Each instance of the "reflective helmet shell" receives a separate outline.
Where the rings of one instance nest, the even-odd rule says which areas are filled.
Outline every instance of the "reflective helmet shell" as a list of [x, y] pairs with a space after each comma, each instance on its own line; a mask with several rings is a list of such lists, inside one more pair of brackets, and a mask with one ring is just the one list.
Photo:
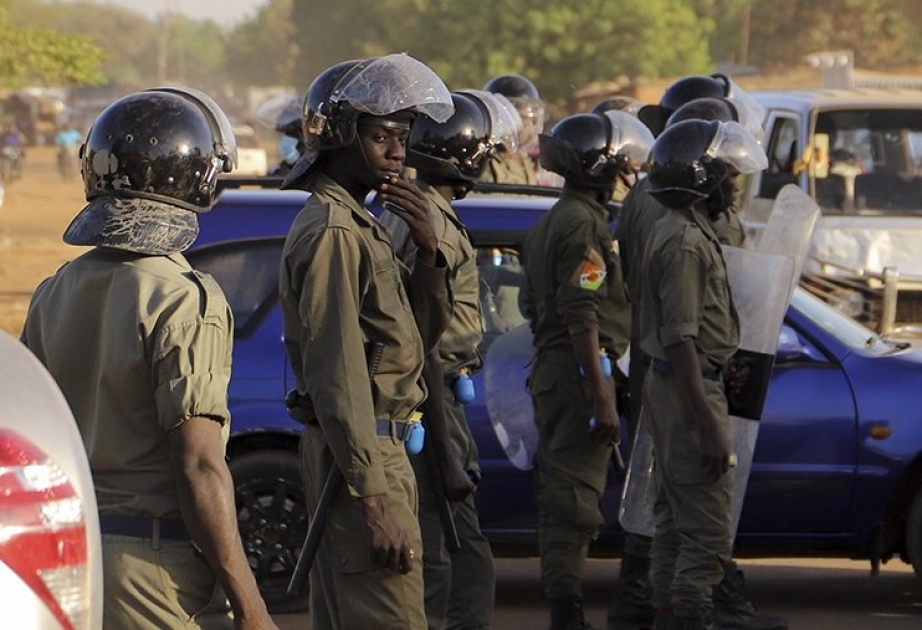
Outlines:
[[218, 154], [215, 149], [224, 143], [216, 136], [216, 124], [200, 105], [177, 92], [151, 90], [132, 94], [115, 101], [97, 117], [81, 150], [81, 167], [87, 201], [102, 195], [146, 198], [165, 202], [195, 211], [207, 211], [214, 202], [217, 174], [225, 170], [227, 158]]
[[692, 100], [707, 97], [718, 98], [727, 96], [729, 88], [725, 81], [711, 76], [689, 76], [678, 80], [667, 88], [657, 105], [647, 105], [638, 110], [638, 116], [651, 130], [656, 135], [662, 133], [668, 119], [678, 108]]
[[452, 93], [451, 97], [454, 107], [454, 115], [442, 124], [426, 116], [420, 116], [415, 122], [408, 143], [407, 163], [417, 169], [424, 180], [433, 181], [475, 181], [480, 177], [487, 164], [492, 148], [490, 141], [492, 133], [490, 116], [485, 104], [470, 93]]
[[664, 205], [674, 209], [684, 208], [704, 199], [717, 187], [727, 172], [727, 166], [722, 160], [708, 156], [707, 151], [718, 129], [719, 122], [694, 119], [679, 122], [665, 129], [655, 142], [650, 154], [649, 166], [650, 194]]
[[510, 99], [519, 98], [540, 100], [540, 95], [534, 83], [522, 75], [516, 74], [505, 74], [493, 77], [486, 83], [483, 89], [488, 92], [503, 94], [505, 96]]
[[350, 60], [331, 66], [316, 77], [309, 86], [303, 101], [303, 133], [306, 141], [312, 148], [321, 151], [348, 146], [355, 139], [356, 122], [360, 112], [354, 109], [348, 102], [335, 100], [333, 96], [337, 87], [349, 73], [368, 61]]
[[585, 187], [604, 188], [612, 186], [617, 175], [623, 167], [625, 159], [612, 153], [611, 147], [613, 134], [611, 121], [605, 115], [586, 113], [572, 115], [564, 118], [554, 126], [549, 134], [541, 134], [540, 139], [540, 160], [543, 167], [562, 176], [570, 183]]
[[684, 120], [697, 119], [705, 120], [732, 121], [739, 122], [739, 114], [736, 107], [728, 99], [721, 97], [705, 97], [703, 98], [695, 99], [679, 107], [669, 118], [666, 124], [667, 127]]
[[607, 111], [614, 110], [625, 111], [635, 116], [644, 103], [632, 97], [621, 95], [612, 95], [601, 100], [593, 106], [589, 113], [603, 114]]

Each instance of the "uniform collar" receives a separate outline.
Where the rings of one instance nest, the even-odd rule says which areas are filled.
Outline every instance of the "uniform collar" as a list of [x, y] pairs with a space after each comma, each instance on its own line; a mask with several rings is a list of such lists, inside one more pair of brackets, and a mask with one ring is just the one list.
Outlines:
[[358, 204], [354, 198], [348, 193], [344, 187], [324, 173], [319, 172], [314, 174], [309, 185], [308, 190], [313, 194], [328, 198], [349, 208], [355, 220], [362, 225], [371, 226], [377, 223], [375, 217], [362, 205]]
[[569, 188], [563, 188], [560, 198], [562, 200], [568, 198], [573, 199], [589, 206], [591, 210], [599, 214], [603, 219], [607, 221], [609, 213], [606, 206], [598, 202], [596, 198], [589, 194]]

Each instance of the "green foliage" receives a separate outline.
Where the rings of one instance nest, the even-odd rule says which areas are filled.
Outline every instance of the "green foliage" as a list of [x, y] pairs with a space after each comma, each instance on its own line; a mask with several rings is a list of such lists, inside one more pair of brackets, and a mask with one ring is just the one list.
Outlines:
[[240, 25], [230, 37], [225, 56], [224, 71], [229, 76], [234, 76], [234, 83], [256, 86], [287, 85], [297, 85], [301, 83], [296, 76], [296, 64], [298, 57], [298, 47], [292, 15], [293, 0], [275, 0], [260, 10], [254, 19]]
[[66, 85], [93, 85], [101, 83], [103, 78], [99, 68], [103, 58], [103, 52], [89, 37], [46, 28], [24, 28], [15, 26], [9, 19], [6, 6], [0, 4], [0, 40], [3, 44], [0, 48], [0, 86], [16, 88], [27, 85], [61, 86]]
[[922, 62], [922, 2], [899, 0], [827, 0], [823, 3], [788, 0], [577, 0], [541, 3], [525, 0], [268, 0], [254, 17], [228, 32], [212, 21], [193, 21], [174, 13], [151, 21], [137, 12], [96, 1], [0, 0], [0, 42], [0, 84], [10, 86], [28, 83], [147, 85], [169, 81], [217, 90], [280, 85], [302, 90], [326, 67], [346, 59], [406, 51], [431, 65], [452, 88], [480, 87], [493, 75], [510, 72], [523, 73], [535, 82], [543, 96], [564, 106], [579, 88], [596, 81], [666, 78], [712, 71], [718, 62], [746, 63], [756, 66], [802, 66], [805, 55], [820, 50], [853, 49], [857, 65], [868, 67]]

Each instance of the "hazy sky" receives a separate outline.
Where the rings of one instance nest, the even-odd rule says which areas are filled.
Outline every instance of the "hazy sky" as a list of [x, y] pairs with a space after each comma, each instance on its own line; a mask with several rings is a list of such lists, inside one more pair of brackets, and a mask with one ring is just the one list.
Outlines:
[[252, 17], [258, 9], [269, 3], [269, 0], [89, 0], [95, 4], [103, 5], [108, 4], [128, 8], [152, 18], [156, 17], [169, 10], [186, 16], [193, 19], [204, 19], [209, 18], [223, 26], [230, 27], [245, 18]]

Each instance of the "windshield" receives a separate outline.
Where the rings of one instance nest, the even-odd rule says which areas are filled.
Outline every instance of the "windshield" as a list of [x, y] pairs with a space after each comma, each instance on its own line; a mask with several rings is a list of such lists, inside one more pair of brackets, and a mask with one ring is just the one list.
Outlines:
[[887, 341], [874, 332], [852, 319], [803, 289], [798, 288], [792, 295], [791, 306], [804, 315], [827, 333], [833, 336], [849, 348], [884, 354], [900, 349], [903, 345]]
[[817, 148], [816, 156], [817, 162], [810, 171], [818, 198], [825, 207], [847, 213], [866, 214], [909, 215], [922, 214], [922, 109], [865, 109], [822, 112], [817, 115], [812, 145]]

